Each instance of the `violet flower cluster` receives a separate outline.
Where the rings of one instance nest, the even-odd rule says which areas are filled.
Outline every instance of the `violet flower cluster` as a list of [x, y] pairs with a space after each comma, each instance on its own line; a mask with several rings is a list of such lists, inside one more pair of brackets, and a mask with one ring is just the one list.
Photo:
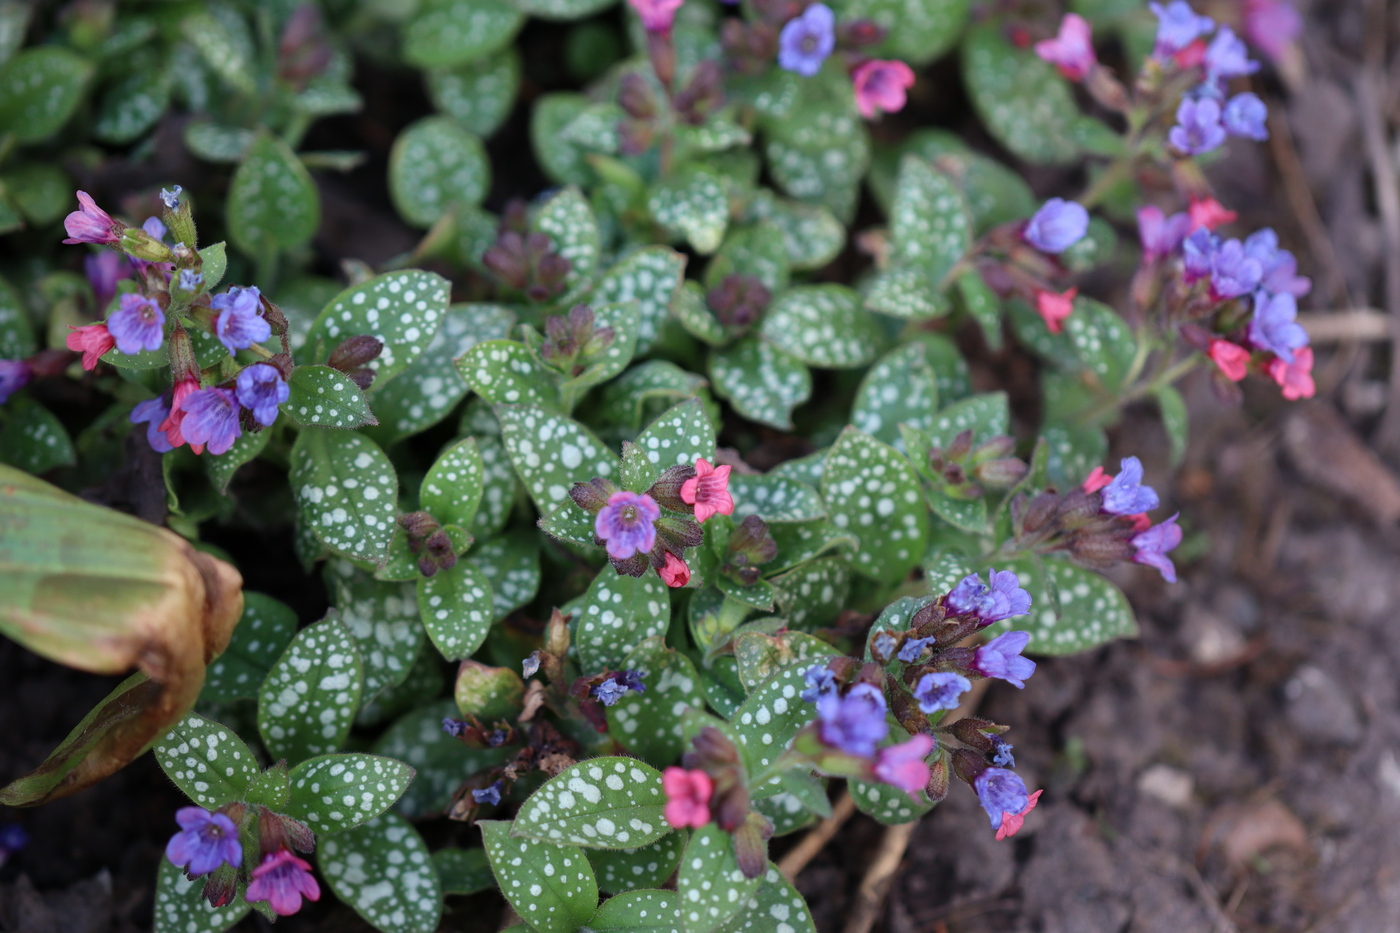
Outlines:
[[[232, 803], [212, 812], [200, 807], [185, 807], [175, 813], [180, 829], [168, 842], [165, 857], [191, 879], [206, 878], [203, 895], [215, 908], [232, 902], [240, 875], [246, 879], [245, 900], [251, 903], [266, 902], [279, 917], [298, 913], [304, 900], [319, 901], [320, 888], [306, 861], [293, 854], [289, 846], [308, 853], [315, 842], [304, 824], [260, 807], [253, 809], [242, 803]], [[254, 820], [260, 857], [252, 872], [243, 872], [244, 854], [238, 820]]]

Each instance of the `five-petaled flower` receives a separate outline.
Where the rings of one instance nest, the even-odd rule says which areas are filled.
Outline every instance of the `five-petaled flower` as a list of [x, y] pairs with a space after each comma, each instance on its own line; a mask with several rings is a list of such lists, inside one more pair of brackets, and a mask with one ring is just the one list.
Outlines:
[[186, 874], [191, 878], [210, 873], [225, 864], [238, 868], [242, 860], [242, 849], [239, 839], [237, 826], [229, 816], [199, 807], [186, 807], [177, 811], [176, 818], [181, 830], [170, 839], [166, 848], [166, 857], [175, 865], [184, 869]]
[[180, 405], [183, 416], [179, 424], [180, 430], [193, 449], [198, 445], [206, 446], [210, 453], [217, 455], [226, 452], [241, 434], [238, 414], [239, 408], [234, 391], [217, 387], [208, 387], [190, 392]]
[[870, 119], [881, 111], [893, 113], [902, 109], [907, 101], [907, 91], [915, 82], [914, 72], [905, 62], [897, 60], [872, 60], [863, 63], [852, 70], [852, 81], [857, 107], [863, 118]]
[[1175, 565], [1165, 554], [1180, 544], [1183, 537], [1182, 529], [1176, 524], [1177, 514], [1162, 522], [1135, 535], [1130, 542], [1134, 549], [1132, 561], [1157, 568], [1167, 582], [1175, 583], [1177, 579]]
[[125, 227], [96, 205], [95, 201], [85, 192], [79, 190], [76, 194], [80, 205], [80, 210], [68, 214], [64, 221], [65, 230], [70, 236], [62, 242], [66, 244], [89, 243], [103, 245], [117, 244], [121, 239], [121, 232]]
[[595, 535], [605, 543], [608, 555], [617, 560], [627, 560], [636, 554], [649, 552], [655, 544], [656, 534], [655, 523], [660, 516], [660, 508], [652, 496], [620, 489], [611, 495], [595, 519]]
[[146, 435], [149, 444], [155, 452], [163, 453], [174, 449], [160, 426], [169, 415], [169, 409], [162, 395], [135, 405], [129, 417], [130, 422], [134, 424], [147, 423]]
[[1221, 124], [1222, 110], [1220, 103], [1212, 97], [1193, 98], [1187, 96], [1181, 102], [1176, 113], [1177, 123], [1168, 133], [1168, 142], [1185, 155], [1197, 155], [1212, 151], [1224, 143], [1228, 134]]
[[1024, 782], [1015, 772], [1000, 767], [987, 767], [973, 779], [973, 787], [982, 806], [988, 815], [992, 829], [1000, 829], [1004, 813], [1016, 814], [1024, 812], [1029, 798]]
[[1134, 455], [1120, 461], [1120, 473], [1103, 488], [1102, 511], [1115, 515], [1134, 515], [1155, 509], [1159, 503], [1159, 496], [1150, 486], [1142, 485], [1143, 469], [1141, 461]]
[[1048, 200], [1033, 215], [1023, 230], [1023, 238], [1036, 249], [1049, 254], [1059, 254], [1082, 239], [1087, 232], [1089, 224], [1088, 211], [1079, 203], [1056, 197]]
[[667, 801], [663, 813], [668, 824], [674, 828], [694, 827], [701, 828], [710, 822], [711, 816], [709, 805], [713, 790], [713, 781], [707, 773], [701, 770], [688, 770], [673, 766], [665, 769], [662, 774], [662, 782]]
[[1035, 672], [1036, 663], [1020, 655], [1029, 642], [1029, 632], [1011, 631], [1003, 633], [977, 649], [969, 666], [974, 671], [986, 677], [1004, 680], [1018, 688], [1024, 688], [1024, 681]]
[[1232, 135], [1262, 141], [1267, 140], [1269, 136], [1267, 125], [1267, 107], [1261, 99], [1253, 93], [1246, 92], [1234, 96], [1227, 102], [1222, 115], [1222, 121], [1225, 129]]
[[79, 327], [71, 327], [66, 337], [66, 345], [70, 350], [82, 353], [82, 369], [93, 370], [101, 357], [115, 346], [116, 342], [105, 323], [98, 323]]
[[941, 710], [949, 710], [957, 708], [961, 695], [971, 689], [971, 684], [965, 676], [952, 672], [933, 672], [922, 675], [913, 690], [913, 695], [921, 711], [928, 714]]
[[983, 584], [978, 573], [965, 576], [946, 597], [945, 604], [954, 614], [975, 614], [984, 626], [1029, 612], [1032, 600], [1029, 592], [1020, 587], [1018, 576], [1012, 571], [999, 572], [992, 569], [989, 573], [990, 585]]
[[781, 68], [809, 77], [816, 75], [827, 57], [831, 54], [835, 46], [835, 17], [831, 8], [822, 3], [814, 3], [784, 26], [779, 36], [778, 62]]
[[822, 742], [829, 746], [859, 757], [873, 757], [879, 743], [888, 735], [889, 727], [885, 717], [887, 706], [883, 693], [875, 686], [862, 682], [856, 684], [844, 695], [834, 692], [819, 696], [816, 702], [819, 723], [818, 734]]
[[474, 801], [478, 804], [490, 805], [494, 806], [499, 804], [502, 798], [503, 784], [502, 780], [497, 780], [483, 789], [473, 789], [471, 793]]
[[238, 402], [244, 407], [250, 409], [255, 420], [263, 426], [272, 426], [278, 415], [278, 406], [289, 399], [289, 388], [278, 369], [270, 364], [258, 363], [245, 367], [239, 374], [236, 381], [236, 394]]
[[1283, 397], [1289, 400], [1295, 400], [1312, 397], [1316, 390], [1315, 383], [1311, 373], [1314, 362], [1313, 349], [1305, 346], [1295, 351], [1292, 363], [1276, 357], [1267, 364], [1267, 372], [1281, 388]]
[[210, 306], [218, 313], [215, 323], [215, 335], [232, 355], [236, 351], [267, 340], [271, 335], [270, 325], [260, 314], [261, 297], [259, 289], [254, 286], [243, 288], [235, 286], [211, 299]]
[[268, 902], [274, 912], [281, 916], [293, 915], [301, 908], [303, 897], [314, 902], [320, 899], [320, 888], [310, 871], [310, 865], [286, 849], [280, 849], [264, 857], [261, 865], [254, 869], [252, 881], [248, 885], [245, 897], [248, 902]]
[[1247, 330], [1248, 338], [1255, 346], [1272, 352], [1287, 363], [1293, 362], [1296, 351], [1307, 345], [1309, 340], [1306, 330], [1296, 322], [1297, 312], [1296, 299], [1290, 294], [1269, 295], [1261, 290], [1255, 294], [1253, 314]]
[[1088, 21], [1078, 14], [1068, 13], [1062, 20], [1056, 37], [1038, 42], [1034, 47], [1036, 54], [1042, 59], [1056, 66], [1062, 75], [1071, 81], [1081, 81], [1098, 63], [1092, 43], [1091, 27]]
[[164, 339], [165, 314], [158, 303], [154, 300], [135, 293], [128, 293], [121, 296], [119, 308], [110, 315], [107, 321], [107, 328], [116, 343], [117, 350], [126, 355], [135, 355], [144, 350], [153, 351], [159, 349]]
[[697, 521], [703, 523], [715, 514], [729, 515], [733, 513], [734, 502], [727, 488], [732, 467], [728, 465], [714, 466], [702, 457], [695, 462], [695, 476], [684, 481], [680, 488], [680, 497], [683, 502], [694, 506], [694, 514]]

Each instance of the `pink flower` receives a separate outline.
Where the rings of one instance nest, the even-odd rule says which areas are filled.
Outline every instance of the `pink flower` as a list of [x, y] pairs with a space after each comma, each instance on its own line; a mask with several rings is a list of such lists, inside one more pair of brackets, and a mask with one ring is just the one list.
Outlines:
[[288, 916], [294, 914], [301, 908], [303, 897], [312, 901], [319, 901], [320, 893], [319, 885], [310, 872], [310, 865], [286, 849], [280, 849], [264, 858], [262, 864], [253, 870], [253, 879], [247, 888], [245, 899], [250, 902], [266, 901], [279, 916]]
[[728, 465], [713, 467], [704, 457], [696, 461], [696, 475], [683, 483], [680, 489], [680, 497], [684, 503], [693, 505], [696, 520], [702, 523], [715, 514], [731, 515], [734, 509], [734, 502], [728, 490], [729, 477], [732, 468]]
[[1036, 43], [1035, 52], [1040, 58], [1056, 66], [1062, 75], [1071, 81], [1080, 81], [1098, 64], [1091, 40], [1091, 26], [1082, 16], [1071, 13], [1064, 16], [1057, 37]]
[[96, 205], [93, 199], [86, 192], [78, 191], [77, 196], [80, 203], [80, 209], [67, 215], [64, 222], [65, 229], [70, 237], [62, 242], [66, 244], [90, 243], [104, 245], [116, 244], [121, 240], [120, 232], [125, 227]]
[[665, 557], [665, 562], [658, 572], [660, 577], [667, 586], [675, 588], [684, 587], [689, 581], [691, 577], [691, 571], [687, 563], [667, 550]]
[[[181, 426], [185, 416], [183, 404], [188, 397], [201, 387], [198, 378], [191, 377], [175, 382], [172, 400], [168, 415], [158, 426], [158, 430], [164, 433], [169, 444], [173, 447], [179, 447], [186, 442]], [[204, 444], [191, 444], [191, 450], [197, 454], [203, 454]]]
[[1064, 320], [1069, 317], [1073, 309], [1073, 303], [1078, 291], [1076, 286], [1063, 293], [1056, 293], [1046, 290], [1036, 291], [1036, 309], [1045, 322], [1048, 329], [1052, 334], [1062, 333]]
[[82, 366], [86, 371], [94, 369], [100, 357], [113, 348], [116, 342], [104, 322], [80, 327], [72, 328], [66, 338], [66, 344], [70, 350], [83, 353]]
[[640, 17], [646, 30], [653, 33], [669, 33], [678, 10], [683, 4], [684, 0], [629, 0], [630, 4]]
[[1244, 31], [1248, 39], [1275, 60], [1280, 59], [1301, 33], [1303, 24], [1301, 16], [1288, 0], [1245, 0], [1245, 14]]
[[1042, 793], [1043, 789], [1029, 795], [1026, 806], [1018, 813], [1003, 812], [1001, 826], [997, 829], [996, 837], [998, 841], [1014, 836], [1022, 827], [1026, 816], [1035, 808]]
[[1109, 485], [1113, 481], [1113, 476], [1105, 471], [1102, 466], [1096, 466], [1083, 483], [1082, 486], [1083, 491], [1087, 493], [1093, 493]]
[[1236, 382], [1243, 380], [1246, 376], [1251, 353], [1246, 349], [1225, 339], [1212, 339], [1207, 352], [1210, 358], [1227, 378]]
[[878, 780], [914, 795], [927, 786], [930, 776], [930, 770], [924, 759], [933, 748], [934, 739], [930, 736], [921, 732], [905, 742], [880, 749], [873, 766], [873, 773]]
[[907, 98], [906, 91], [914, 84], [915, 76], [911, 68], [904, 62], [897, 60], [870, 60], [856, 67], [852, 74], [853, 84], [857, 106], [863, 117], [870, 120], [880, 111], [895, 113], [905, 106]]
[[1294, 362], [1290, 364], [1276, 357], [1268, 363], [1267, 373], [1280, 385], [1284, 399], [1293, 400], [1312, 397], [1316, 390], [1315, 383], [1311, 373], [1314, 362], [1313, 348], [1304, 346], [1294, 352]]
[[1192, 199], [1188, 212], [1190, 219], [1190, 227], [1189, 232], [1194, 232], [1203, 227], [1212, 231], [1224, 224], [1230, 223], [1236, 220], [1239, 215], [1235, 212], [1227, 209], [1215, 198], [1208, 197], [1203, 199]]
[[708, 774], [700, 770], [688, 770], [673, 766], [663, 770], [663, 789], [669, 799], [664, 809], [664, 816], [669, 825], [675, 828], [690, 827], [699, 828], [705, 826], [711, 819], [709, 804], [714, 785]]

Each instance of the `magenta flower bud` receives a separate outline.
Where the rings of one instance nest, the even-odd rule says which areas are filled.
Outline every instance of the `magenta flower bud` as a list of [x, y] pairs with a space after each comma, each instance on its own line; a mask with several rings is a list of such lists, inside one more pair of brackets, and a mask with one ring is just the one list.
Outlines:
[[125, 229], [125, 225], [113, 220], [111, 216], [97, 206], [91, 196], [82, 191], [77, 191], [77, 198], [80, 204], [80, 209], [67, 215], [64, 222], [65, 229], [70, 237], [62, 242], [68, 244], [89, 243], [101, 245], [116, 245], [121, 239], [121, 232]]
[[319, 900], [320, 892], [319, 885], [311, 874], [310, 865], [284, 848], [266, 856], [258, 867], [254, 869], [252, 881], [248, 885], [245, 897], [248, 902], [266, 902], [280, 916], [290, 916], [301, 909], [303, 898], [313, 901]]
[[669, 33], [678, 10], [683, 4], [684, 0], [628, 0], [640, 18], [645, 29], [652, 33]]
[[935, 744], [931, 735], [921, 733], [902, 743], [879, 749], [872, 770], [878, 780], [904, 791], [912, 796], [925, 788], [930, 778], [930, 769], [924, 760]]

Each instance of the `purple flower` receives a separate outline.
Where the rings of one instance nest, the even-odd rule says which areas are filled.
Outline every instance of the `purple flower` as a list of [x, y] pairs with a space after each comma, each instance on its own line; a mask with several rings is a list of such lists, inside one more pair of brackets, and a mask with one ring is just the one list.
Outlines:
[[286, 916], [296, 913], [302, 905], [303, 897], [312, 901], [319, 901], [320, 893], [319, 885], [310, 872], [310, 865], [286, 849], [280, 849], [264, 858], [262, 864], [253, 870], [253, 880], [247, 887], [245, 899], [250, 902], [266, 901], [279, 916]]
[[476, 803], [495, 806], [499, 804], [502, 798], [503, 784], [502, 780], [496, 780], [486, 788], [472, 790], [472, 796]]
[[831, 9], [823, 3], [815, 3], [785, 25], [780, 33], [778, 61], [781, 68], [809, 77], [814, 76], [835, 47], [835, 18]]
[[1248, 339], [1258, 347], [1272, 352], [1287, 363], [1294, 362], [1294, 351], [1308, 345], [1310, 339], [1305, 329], [1296, 322], [1297, 311], [1296, 300], [1289, 294], [1270, 295], [1261, 291], [1255, 294], [1253, 315], [1247, 330]]
[[143, 231], [158, 241], [163, 241], [168, 232], [168, 229], [161, 219], [155, 216], [150, 216], [143, 222], [142, 227]]
[[873, 756], [879, 743], [888, 735], [889, 727], [885, 717], [887, 707], [883, 693], [873, 685], [861, 682], [854, 685], [844, 696], [834, 692], [821, 696], [817, 701], [820, 739], [827, 745], [855, 756], [866, 758]]
[[1268, 140], [1269, 134], [1266, 123], [1268, 112], [1267, 107], [1257, 95], [1247, 92], [1236, 95], [1229, 100], [1224, 109], [1222, 118], [1224, 127], [1229, 134], [1261, 141]]
[[1044, 253], [1059, 254], [1084, 237], [1090, 224], [1087, 210], [1079, 203], [1058, 198], [1050, 198], [1030, 219], [1023, 232], [1024, 240]]
[[940, 710], [951, 710], [958, 706], [961, 695], [971, 689], [971, 682], [961, 675], [951, 672], [935, 672], [924, 674], [915, 685], [913, 695], [920, 709], [928, 715]]
[[595, 535], [605, 543], [609, 556], [617, 560], [627, 560], [635, 554], [649, 552], [655, 545], [656, 534], [655, 523], [660, 516], [660, 508], [654, 499], [646, 494], [621, 490], [612, 494], [595, 518]]
[[1003, 813], [1019, 813], [1026, 807], [1029, 797], [1024, 781], [1014, 772], [1001, 767], [990, 767], [981, 772], [973, 781], [973, 786], [982, 806], [990, 818], [991, 826], [995, 829], [1000, 827]]
[[1168, 217], [1159, 208], [1150, 205], [1139, 209], [1137, 217], [1140, 238], [1146, 263], [1153, 263], [1170, 255], [1180, 247], [1190, 227], [1190, 217], [1184, 212], [1179, 212]]
[[10, 823], [0, 826], [0, 865], [4, 864], [12, 856], [26, 847], [30, 841], [29, 833], [20, 825], [16, 823]]
[[1003, 768], [1010, 768], [1015, 766], [1014, 756], [1012, 754], [1013, 745], [1006, 742], [998, 733], [984, 733], [992, 747], [992, 762], [995, 766]]
[[1248, 255], [1242, 243], [1236, 239], [1229, 239], [1220, 244], [1213, 254], [1211, 264], [1211, 295], [1218, 300], [1235, 298], [1252, 292], [1258, 285], [1262, 277], [1263, 269], [1259, 261]]
[[531, 653], [522, 663], [522, 669], [523, 677], [527, 679], [534, 675], [539, 669], [541, 663], [540, 658], [540, 652], [537, 650]]
[[1249, 75], [1259, 70], [1260, 64], [1248, 58], [1248, 50], [1244, 41], [1238, 38], [1230, 27], [1222, 26], [1210, 43], [1206, 51], [1204, 61], [1208, 77], [1211, 81], [1218, 82], [1229, 78]]
[[620, 672], [617, 679], [620, 684], [629, 690], [639, 693], [644, 693], [647, 689], [643, 680], [644, 672], [633, 669], [627, 669]]
[[64, 227], [70, 238], [63, 240], [65, 244], [89, 243], [103, 245], [109, 245], [119, 243], [124, 225], [115, 221], [103, 210], [97, 206], [91, 196], [79, 190], [76, 194], [81, 210], [69, 213], [65, 218]]
[[136, 405], [128, 418], [132, 424], [147, 423], [146, 435], [149, 444], [155, 452], [163, 453], [174, 449], [167, 439], [165, 432], [160, 429], [160, 425], [169, 415], [169, 407], [161, 395]]
[[1219, 247], [1220, 238], [1213, 234], [1206, 227], [1201, 227], [1186, 237], [1182, 244], [1183, 256], [1183, 278], [1188, 285], [1210, 275], [1215, 253]]
[[1138, 534], [1131, 539], [1131, 544], [1135, 549], [1134, 562], [1154, 567], [1160, 571], [1164, 579], [1171, 583], [1175, 583], [1177, 579], [1175, 565], [1165, 554], [1179, 545], [1183, 536], [1182, 529], [1176, 524], [1177, 514], [1168, 519]]
[[828, 667], [819, 665], [809, 669], [803, 674], [808, 688], [799, 695], [802, 700], [815, 703], [820, 698], [827, 695], [837, 693], [836, 675]]
[[982, 584], [979, 574], [972, 574], [962, 579], [946, 599], [946, 606], [957, 614], [975, 614], [986, 625], [1028, 612], [1031, 604], [1030, 594], [1020, 587], [1017, 575], [1011, 571], [998, 572], [993, 569], [989, 572], [990, 586]]
[[444, 717], [441, 722], [442, 730], [449, 735], [455, 737], [459, 737], [467, 731], [469, 725], [464, 721], [448, 717]]
[[1177, 125], [1173, 126], [1168, 135], [1171, 145], [1185, 154], [1196, 155], [1214, 150], [1224, 143], [1227, 134], [1221, 123], [1221, 107], [1219, 102], [1210, 97], [1195, 99], [1188, 97], [1182, 100], [1177, 112]]
[[203, 281], [203, 274], [190, 269], [184, 269], [179, 272], [178, 283], [180, 289], [191, 292], [195, 291]]
[[897, 655], [898, 660], [907, 663], [913, 663], [918, 660], [925, 646], [935, 641], [934, 636], [924, 638], [907, 638]]
[[593, 687], [591, 693], [605, 706], [611, 706], [618, 702], [630, 689], [613, 677], [609, 677]]
[[278, 415], [278, 406], [289, 398], [289, 387], [276, 367], [262, 362], [245, 367], [238, 375], [236, 383], [236, 394], [239, 404], [251, 410], [256, 421], [264, 426], [272, 426]]
[[173, 185], [173, 190], [162, 189], [159, 196], [162, 202], [167, 209], [173, 211], [177, 210], [180, 204], [179, 197], [182, 192], [182, 186], [178, 185]]
[[1121, 471], [1102, 491], [1103, 504], [1102, 510], [1108, 514], [1119, 515], [1135, 515], [1155, 509], [1159, 503], [1158, 495], [1151, 487], [1142, 485], [1143, 469], [1141, 462], [1137, 457], [1133, 456], [1121, 460]]
[[1165, 7], [1155, 2], [1148, 4], [1158, 19], [1159, 25], [1153, 55], [1159, 59], [1170, 57], [1213, 29], [1215, 24], [1211, 18], [1196, 14], [1186, 0], [1175, 0]]
[[1270, 228], [1263, 228], [1243, 241], [1246, 254], [1260, 262], [1263, 272], [1261, 288], [1271, 294], [1290, 294], [1297, 298], [1306, 296], [1311, 291], [1311, 282], [1309, 278], [1297, 275], [1297, 258], [1288, 250], [1279, 248], [1277, 234]]
[[101, 314], [108, 306], [115, 295], [118, 281], [131, 276], [132, 268], [130, 261], [121, 255], [110, 250], [91, 254], [84, 258], [84, 271], [93, 290], [98, 313]]
[[1036, 663], [1020, 655], [1029, 642], [1030, 634], [1023, 631], [1010, 631], [1002, 634], [977, 649], [969, 668], [987, 677], [1005, 680], [1020, 689], [1024, 687], [1024, 680], [1032, 675], [1036, 667]]
[[184, 438], [192, 445], [207, 445], [209, 452], [216, 455], [226, 452], [241, 433], [238, 413], [239, 409], [234, 391], [216, 387], [208, 387], [193, 392], [180, 404], [184, 415], [180, 425]]
[[172, 837], [166, 846], [166, 856], [173, 864], [184, 869], [187, 876], [192, 878], [209, 873], [226, 864], [237, 868], [242, 862], [242, 850], [237, 827], [227, 815], [208, 811], [199, 807], [186, 807], [177, 811], [176, 819], [182, 831]]
[[121, 296], [120, 307], [108, 317], [107, 326], [119, 352], [128, 355], [135, 355], [144, 350], [153, 351], [159, 349], [163, 341], [164, 333], [165, 315], [158, 303], [154, 300], [135, 293], [128, 293]]
[[18, 359], [0, 359], [0, 404], [4, 404], [13, 393], [28, 383], [32, 376], [32, 370], [28, 362]]
[[215, 324], [215, 334], [231, 354], [239, 350], [267, 340], [271, 335], [270, 324], [259, 314], [261, 299], [259, 290], [255, 287], [242, 288], [235, 286], [229, 288], [227, 292], [213, 297], [209, 305], [218, 313]]

